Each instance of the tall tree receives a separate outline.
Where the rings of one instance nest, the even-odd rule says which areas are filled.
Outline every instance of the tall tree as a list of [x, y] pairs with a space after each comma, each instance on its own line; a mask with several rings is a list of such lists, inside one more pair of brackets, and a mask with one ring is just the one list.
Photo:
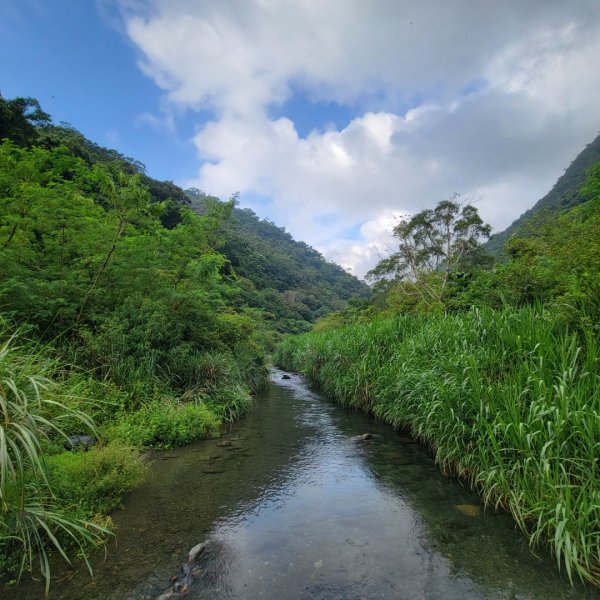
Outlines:
[[412, 216], [401, 219], [392, 231], [397, 244], [397, 250], [379, 262], [366, 276], [373, 281], [390, 280], [404, 281], [413, 284], [406, 288], [420, 295], [423, 302], [428, 305], [442, 303], [451, 274], [455, 272], [477, 253], [481, 239], [490, 237], [491, 227], [483, 222], [476, 208], [470, 204], [461, 204], [456, 193], [452, 198], [439, 202], [435, 208], [424, 210]]

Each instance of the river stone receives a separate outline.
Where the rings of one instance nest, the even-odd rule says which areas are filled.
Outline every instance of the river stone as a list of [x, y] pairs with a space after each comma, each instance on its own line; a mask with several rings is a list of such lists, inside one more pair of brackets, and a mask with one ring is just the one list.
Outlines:
[[282, 377], [283, 380], [288, 380], [292, 378], [288, 375], [286, 374], [285, 373]]
[[188, 562], [190, 563], [196, 559], [197, 557], [203, 553], [207, 546], [207, 544], [203, 542], [202, 542], [193, 547], [189, 552], [188, 557]]

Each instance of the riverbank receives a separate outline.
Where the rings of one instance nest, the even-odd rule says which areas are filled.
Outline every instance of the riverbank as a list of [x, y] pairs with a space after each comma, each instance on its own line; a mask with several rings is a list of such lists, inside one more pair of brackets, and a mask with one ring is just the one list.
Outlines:
[[123, 496], [141, 484], [147, 469], [140, 456], [149, 449], [183, 446], [197, 440], [218, 437], [254, 405], [252, 394], [266, 386], [268, 371], [263, 361], [243, 361], [223, 353], [205, 354], [196, 360], [199, 384], [178, 396], [165, 384], [146, 393], [135, 394], [65, 361], [58, 349], [26, 338], [22, 332], [11, 330], [0, 318], [0, 473], [0, 579], [11, 582], [39, 571], [49, 585], [52, 567], [60, 555], [67, 561], [77, 554], [85, 556], [94, 548], [107, 542], [113, 529], [110, 513], [121, 506]]
[[533, 545], [546, 544], [565, 573], [600, 586], [600, 470], [597, 459], [600, 436], [600, 399], [599, 342], [597, 337], [579, 338], [543, 312], [528, 308], [499, 311], [479, 310], [459, 315], [413, 315], [359, 324], [287, 339], [280, 347], [275, 361], [284, 368], [302, 373], [335, 401], [370, 413], [396, 427], [408, 427], [413, 435], [432, 448], [441, 471], [464, 477], [488, 505], [507, 509]]
[[[545, 551], [533, 556], [507, 514], [485, 511], [476, 495], [454, 480], [441, 475], [426, 452], [411, 440], [401, 437], [388, 425], [330, 402], [308, 387], [302, 377], [274, 371], [272, 385], [258, 395], [255, 407], [222, 438], [194, 443], [178, 449], [156, 451], [145, 482], [126, 498], [124, 509], [113, 513], [117, 537], [108, 544], [108, 553], [98, 552], [90, 556], [96, 577], [91, 581], [82, 562], [56, 572], [56, 585], [51, 586], [49, 600], [156, 600], [170, 591], [193, 546], [206, 543], [206, 551], [194, 562], [187, 597], [196, 600], [309, 598], [313, 600], [348, 598], [479, 600], [506, 600], [511, 597], [532, 600], [597, 600], [598, 595], [590, 586], [571, 588], [565, 578], [553, 571], [551, 559]], [[44, 584], [28, 580], [15, 589], [0, 589], [2, 600], [40, 600]], [[373, 436], [367, 441], [360, 441], [366, 431]]]

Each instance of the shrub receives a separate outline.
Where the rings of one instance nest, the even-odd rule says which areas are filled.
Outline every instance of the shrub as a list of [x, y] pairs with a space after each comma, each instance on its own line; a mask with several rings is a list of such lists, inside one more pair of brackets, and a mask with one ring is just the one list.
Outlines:
[[32, 569], [36, 558], [48, 588], [50, 580], [49, 546], [53, 546], [65, 560], [69, 560], [65, 547], [75, 545], [84, 555], [87, 549], [100, 543], [102, 536], [109, 531], [95, 523], [83, 520], [68, 512], [55, 500], [48, 476], [48, 469], [44, 451], [51, 433], [60, 438], [66, 436], [65, 427], [77, 421], [80, 427], [93, 428], [92, 423], [87, 415], [73, 407], [68, 396], [54, 378], [60, 375], [57, 363], [31, 342], [23, 341], [19, 347], [16, 334], [10, 335], [7, 324], [0, 323], [0, 350], [0, 550], [7, 556], [17, 557], [20, 562], [19, 573]]
[[87, 518], [99, 514], [107, 514], [119, 506], [123, 494], [133, 489], [142, 479], [146, 469], [140, 458], [139, 452], [129, 447], [112, 444], [104, 447], [94, 447], [87, 451], [65, 452], [49, 457], [48, 461], [50, 485], [57, 498], [73, 507], [73, 512]]
[[195, 440], [212, 437], [218, 434], [221, 422], [214, 412], [202, 403], [196, 404], [190, 403], [184, 404], [168, 399], [157, 399], [146, 404], [136, 412], [120, 414], [114, 422], [106, 425], [103, 429], [103, 435], [109, 440], [132, 446], [145, 447], [168, 448], [189, 443]]

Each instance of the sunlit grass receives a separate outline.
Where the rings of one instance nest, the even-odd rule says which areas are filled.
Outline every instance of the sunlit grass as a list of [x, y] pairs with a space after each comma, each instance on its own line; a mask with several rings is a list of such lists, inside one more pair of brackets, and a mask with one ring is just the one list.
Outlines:
[[532, 545], [543, 543], [550, 547], [561, 570], [600, 585], [600, 391], [599, 340], [589, 335], [585, 340], [568, 331], [541, 310], [531, 309], [497, 311], [476, 311], [456, 316], [409, 316], [349, 326], [339, 330], [314, 333], [284, 341], [276, 358], [283, 367], [301, 372], [338, 402], [368, 411], [398, 427], [407, 427], [434, 450], [437, 463], [444, 472], [460, 475], [480, 491], [487, 504], [509, 510], [522, 530], [527, 533]]

